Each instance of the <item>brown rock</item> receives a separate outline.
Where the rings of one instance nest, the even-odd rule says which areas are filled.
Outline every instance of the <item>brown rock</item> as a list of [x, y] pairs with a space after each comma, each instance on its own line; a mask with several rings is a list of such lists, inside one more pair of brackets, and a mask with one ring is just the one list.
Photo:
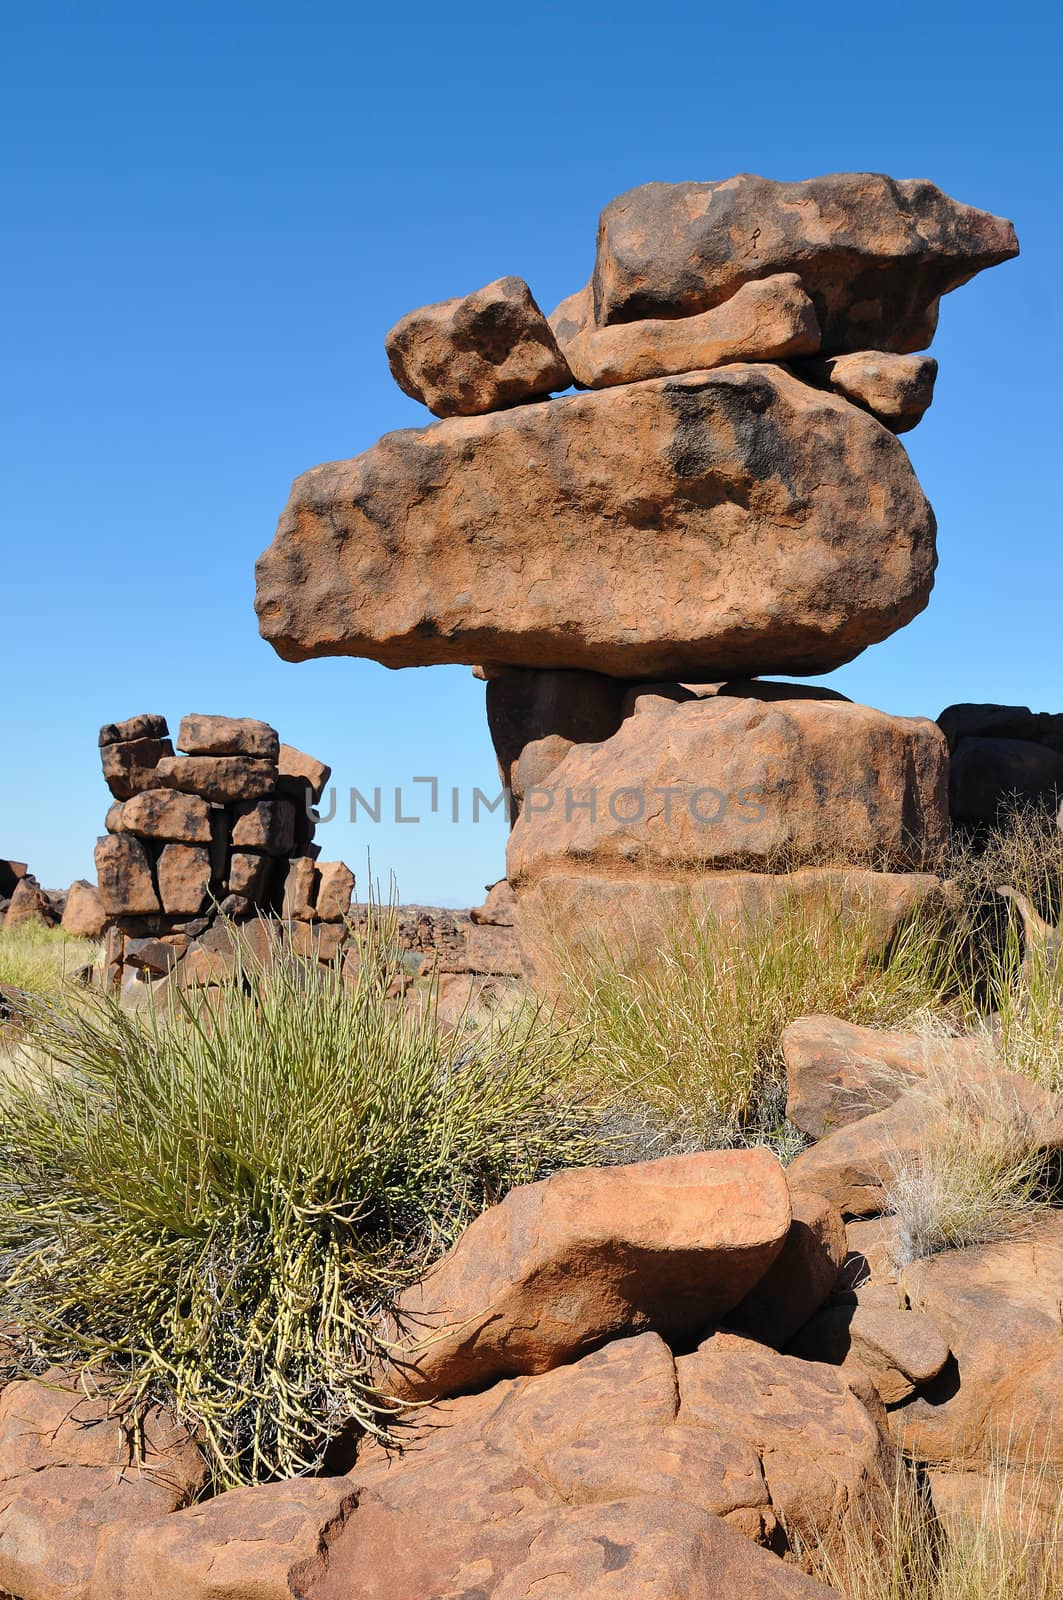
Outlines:
[[101, 759], [104, 778], [116, 800], [127, 800], [142, 790], [154, 787], [159, 782], [158, 769], [160, 762], [173, 757], [173, 747], [168, 739], [140, 738], [106, 745], [101, 748]]
[[1016, 1074], [956, 1063], [942, 1081], [912, 1088], [884, 1110], [840, 1128], [796, 1158], [787, 1172], [794, 1189], [808, 1189], [825, 1195], [846, 1217], [880, 1214], [886, 1203], [886, 1187], [897, 1166], [916, 1158], [932, 1139], [934, 1125], [946, 1106], [950, 1117], [1001, 1123], [1017, 1130], [1024, 1129], [1030, 1150], [1048, 1152], [1063, 1148], [1063, 1097], [1044, 1090], [1033, 1081]]
[[289, 1600], [288, 1574], [317, 1554], [324, 1536], [353, 1508], [358, 1493], [346, 1479], [316, 1480], [299, 1479], [234, 1490], [140, 1526], [105, 1530], [100, 1537], [95, 1573], [85, 1600]]
[[936, 359], [919, 355], [900, 355], [871, 350], [825, 358], [802, 367], [801, 371], [830, 386], [849, 400], [869, 411], [895, 434], [909, 431], [919, 423], [932, 401], [938, 366]]
[[513, 927], [515, 919], [515, 899], [511, 888], [507, 880], [503, 878], [486, 887], [487, 897], [482, 905], [471, 909], [470, 918], [474, 925], [484, 926]]
[[212, 838], [211, 815], [207, 802], [197, 795], [182, 793], [170, 788], [152, 788], [141, 791], [123, 804], [114, 818], [108, 812], [108, 831], [124, 831], [145, 839], [171, 841], [189, 844], [209, 844]]
[[1049, 800], [1063, 792], [1063, 753], [1028, 740], [994, 737], [963, 737], [957, 743], [950, 764], [950, 803], [953, 817], [957, 820], [978, 823], [994, 823], [1000, 807], [1016, 797], [1027, 800]]
[[[129, 1430], [108, 1413], [107, 1401], [85, 1399], [72, 1377], [57, 1368], [38, 1381], [10, 1383], [0, 1398], [0, 1590], [31, 1600], [84, 1600], [93, 1576], [97, 1539], [108, 1529], [120, 1540], [128, 1539], [139, 1525], [163, 1516], [199, 1490], [205, 1478], [202, 1458], [183, 1430], [159, 1411], [149, 1412], [142, 1429]], [[144, 1453], [140, 1463], [134, 1453], [138, 1438]]]
[[488, 681], [486, 696], [488, 723], [503, 784], [510, 797], [511, 822], [519, 812], [525, 787], [545, 782], [553, 769], [560, 764], [574, 744], [603, 742], [617, 730], [622, 720], [623, 684], [600, 673], [517, 669], [501, 672]]
[[252, 718], [234, 718], [221, 715], [191, 714], [181, 718], [176, 747], [189, 755], [240, 755], [262, 759], [277, 764], [280, 745], [277, 731], [263, 721]]
[[187, 941], [179, 945], [158, 938], [147, 937], [126, 939], [123, 958], [124, 964], [155, 977], [165, 977], [174, 969], [187, 946]]
[[167, 740], [169, 733], [166, 717], [149, 714], [140, 714], [124, 721], [102, 725], [98, 741], [101, 748], [115, 743], [137, 741], [144, 739]]
[[405, 1398], [428, 1398], [480, 1387], [505, 1375], [545, 1371], [573, 1359], [606, 1340], [648, 1328], [687, 1338], [736, 1306], [777, 1257], [791, 1224], [790, 1201], [782, 1171], [772, 1153], [759, 1149], [678, 1157], [626, 1167], [565, 1171], [543, 1181], [513, 1189], [503, 1202], [479, 1216], [423, 1281], [400, 1297], [401, 1351], [385, 1384]]
[[305, 784], [309, 789], [314, 805], [319, 802], [332, 771], [330, 767], [294, 747], [281, 743], [278, 763], [278, 768], [282, 785], [286, 783]]
[[232, 843], [234, 850], [251, 850], [279, 856], [287, 855], [293, 849], [295, 834], [295, 809], [290, 800], [261, 800], [238, 807], [232, 830]]
[[793, 1220], [782, 1251], [757, 1284], [725, 1319], [727, 1327], [780, 1350], [825, 1302], [835, 1284], [847, 1252], [846, 1231], [840, 1215], [823, 1196], [798, 1191], [792, 1195]]
[[147, 915], [158, 912], [160, 907], [147, 854], [141, 841], [129, 833], [105, 834], [97, 840], [94, 857], [100, 896], [107, 916]]
[[181, 987], [192, 988], [222, 986], [231, 981], [237, 970], [236, 955], [231, 951], [205, 948], [199, 940], [190, 945], [177, 970], [177, 978]]
[[196, 916], [204, 909], [209, 897], [211, 881], [210, 851], [202, 847], [173, 843], [163, 847], [157, 866], [157, 876], [160, 896], [164, 911], [171, 916]]
[[17, 883], [27, 875], [27, 863], [17, 862], [4, 858], [0, 858], [0, 897], [8, 899], [13, 895]]
[[579, 290], [566, 297], [547, 318], [549, 324], [562, 351], [579, 334], [590, 325], [594, 325], [594, 307], [592, 286], [589, 282]]
[[290, 862], [285, 880], [282, 915], [286, 921], [294, 919], [309, 922], [314, 916], [319, 877], [318, 869], [314, 861], [306, 857], [300, 857]]
[[[896, 1286], [899, 1270], [897, 1263], [902, 1255], [898, 1219], [889, 1215], [849, 1221], [846, 1225], [847, 1256], [838, 1280], [838, 1290], [852, 1290], [864, 1286], [887, 1287]], [[894, 1294], [894, 1303], [899, 1303], [898, 1296]]]
[[950, 1540], [984, 1536], [983, 1529], [995, 1526], [1003, 1511], [1004, 1526], [1020, 1540], [1050, 1540], [1063, 1545], [1063, 1489], [1059, 1471], [1040, 1474], [1034, 1462], [1030, 1470], [1003, 1472], [998, 1469], [980, 1473], [962, 1470], [930, 1469], [925, 1473], [935, 1513]]
[[86, 880], [80, 879], [71, 884], [62, 918], [62, 927], [70, 936], [96, 940], [102, 937], [107, 925], [107, 914], [98, 890], [95, 885]]
[[787, 698], [776, 698], [751, 682], [727, 687], [728, 691], [677, 703], [663, 698], [642, 714], [627, 718], [612, 737], [600, 744], [575, 746], [553, 770], [546, 785], [526, 792], [507, 850], [508, 877], [517, 889], [545, 875], [576, 870], [595, 874], [703, 872], [754, 867], [765, 871], [852, 860], [895, 871], [927, 870], [941, 864], [948, 835], [946, 746], [939, 728], [928, 720], [899, 718], [851, 703], [810, 699], [790, 685]]
[[681, 317], [703, 312], [727, 300], [745, 282], [779, 272], [796, 272], [816, 307], [826, 353], [875, 349], [910, 352], [929, 345], [936, 326], [939, 298], [983, 270], [1019, 254], [1011, 223], [953, 200], [925, 180], [895, 180], [880, 174], [846, 173], [783, 184], [745, 173], [721, 183], [648, 183], [613, 200], [601, 214], [593, 283], [596, 317], [599, 326], [651, 317]]
[[787, 273], [744, 284], [727, 302], [700, 314], [673, 320], [646, 320], [600, 328], [588, 326], [562, 347], [577, 383], [595, 389], [667, 375], [711, 369], [727, 363], [746, 361], [771, 361], [812, 354], [819, 349], [820, 335], [815, 311], [796, 274]]
[[800, 1130], [816, 1140], [891, 1104], [916, 1081], [951, 1070], [989, 1070], [1000, 1064], [990, 1037], [945, 1037], [863, 1027], [829, 1016], [799, 1018], [784, 1029], [780, 1042], [786, 1068], [788, 1091], [786, 1115]]
[[1029, 707], [976, 703], [959, 703], [945, 708], [937, 720], [947, 738], [950, 752], [955, 752], [960, 740], [968, 737], [1026, 741], [1045, 744], [1050, 749], [1063, 750], [1063, 714], [1035, 713]]
[[427, 405], [439, 417], [469, 416], [493, 411], [570, 387], [572, 376], [550, 328], [526, 284], [518, 277], [504, 277], [465, 297], [425, 306], [406, 314], [387, 334], [385, 344], [392, 374], [402, 391]]
[[518, 977], [522, 975], [523, 969], [518, 939], [514, 928], [471, 924], [466, 931], [466, 966], [470, 973]]
[[933, 1385], [891, 1416], [891, 1428], [905, 1452], [921, 1460], [957, 1466], [964, 1462], [975, 1468], [1003, 1455], [1017, 1463], [1063, 1465], [1063, 1436], [1058, 1425], [1063, 1412], [1063, 1325], [1060, 1318], [1060, 1289], [1063, 1284], [1063, 1212], [1055, 1211], [1023, 1238], [938, 1254], [909, 1264], [900, 1281], [913, 1307], [929, 1316], [950, 1346], [954, 1359]]
[[292, 923], [288, 935], [291, 949], [296, 956], [328, 963], [334, 962], [349, 932], [344, 924], [297, 921]]
[[274, 763], [250, 757], [230, 755], [210, 756], [189, 755], [168, 758], [160, 762], [157, 771], [157, 782], [163, 786], [222, 804], [256, 800], [266, 797], [275, 789], [278, 778], [278, 768]]
[[27, 873], [16, 883], [3, 919], [3, 925], [7, 932], [30, 923], [51, 928], [59, 921], [46, 891], [42, 889], [34, 875]]
[[849, 403], [772, 366], [736, 365], [676, 378], [663, 378], [386, 436], [357, 460], [319, 466], [297, 480], [270, 549], [259, 559], [257, 603], [261, 632], [287, 660], [334, 654], [372, 657], [390, 666], [487, 661], [530, 667], [589, 669], [623, 677], [671, 675], [715, 680], [736, 673], [827, 672], [910, 621], [927, 603], [935, 561], [933, 517], [901, 445]]
[[355, 874], [341, 861], [320, 863], [318, 867], [319, 880], [314, 906], [314, 917], [323, 922], [341, 922], [349, 916], [355, 884]]
[[929, 1317], [906, 1309], [860, 1304], [830, 1306], [819, 1311], [791, 1342], [788, 1352], [804, 1359], [842, 1366], [855, 1361], [866, 1370], [885, 1405], [895, 1404], [913, 1394], [916, 1388], [937, 1377], [949, 1360], [950, 1351], [936, 1324]]
[[264, 902], [268, 890], [273, 862], [268, 856], [239, 851], [234, 851], [230, 859], [228, 881], [231, 894], [243, 897], [250, 904], [260, 904]]

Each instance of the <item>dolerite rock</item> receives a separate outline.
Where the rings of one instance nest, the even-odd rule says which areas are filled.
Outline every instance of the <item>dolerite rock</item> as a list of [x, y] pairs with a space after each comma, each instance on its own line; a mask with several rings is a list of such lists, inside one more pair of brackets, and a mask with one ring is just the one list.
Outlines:
[[196, 916], [207, 906], [212, 876], [210, 853], [204, 846], [171, 843], [164, 846], [157, 864], [157, 880], [163, 909], [168, 916]]
[[947, 840], [947, 758], [943, 734], [930, 720], [899, 718], [848, 702], [806, 698], [800, 687], [745, 682], [690, 700], [657, 699], [645, 713], [628, 717], [612, 737], [599, 744], [575, 744], [539, 790], [527, 791], [507, 851], [508, 877], [517, 890], [549, 874], [575, 872], [606, 877], [636, 872], [668, 878], [685, 871], [693, 878], [711, 870], [753, 868], [764, 872], [837, 861], [861, 861], [894, 872], [932, 871], [941, 864]]
[[355, 885], [355, 874], [341, 861], [319, 863], [318, 869], [319, 877], [314, 909], [316, 919], [322, 922], [342, 923], [349, 913]]
[[35, 876], [27, 872], [16, 884], [4, 914], [3, 927], [9, 931], [29, 923], [44, 927], [54, 927], [59, 920], [47, 892], [41, 888]]
[[940, 296], [1019, 252], [1011, 222], [954, 201], [925, 180], [896, 180], [880, 174], [846, 173], [785, 184], [746, 173], [720, 183], [649, 183], [615, 198], [602, 212], [592, 285], [598, 326], [647, 318], [689, 316], [718, 306], [748, 281], [783, 272], [796, 272], [815, 306], [827, 354], [875, 348], [908, 353], [928, 346], [935, 330]]
[[916, 355], [900, 355], [876, 351], [863, 351], [803, 364], [801, 372], [827, 384], [851, 401], [865, 408], [895, 433], [910, 431], [919, 423], [932, 401], [938, 365], [934, 358]]
[[108, 917], [147, 915], [159, 912], [160, 906], [149, 860], [143, 844], [138, 838], [126, 833], [106, 834], [97, 840], [94, 856], [100, 896]]
[[112, 809], [117, 815], [108, 815], [108, 831], [131, 833], [148, 840], [173, 841], [190, 844], [210, 844], [212, 836], [210, 809], [206, 801], [196, 795], [183, 793], [169, 788], [154, 788], [142, 791], [120, 806]]
[[725, 1320], [728, 1328], [780, 1350], [823, 1305], [836, 1282], [847, 1253], [846, 1231], [840, 1213], [822, 1196], [799, 1191], [791, 1196], [793, 1219], [783, 1249], [759, 1282]]
[[1036, 712], [1025, 706], [1012, 706], [989, 703], [958, 703], [945, 708], [937, 719], [947, 739], [950, 752], [955, 752], [961, 740], [967, 738], [982, 738], [1025, 741], [1063, 752], [1063, 714]]
[[720, 678], [737, 673], [828, 671], [905, 625], [928, 601], [935, 562], [934, 519], [901, 445], [867, 415], [836, 395], [812, 388], [777, 366], [740, 364], [528, 405], [503, 413], [387, 435], [358, 459], [316, 467], [297, 480], [272, 545], [258, 562], [257, 610], [262, 633], [286, 660], [332, 655], [370, 656], [391, 667], [462, 662], [591, 669], [617, 676]]
[[101, 749], [115, 743], [149, 739], [164, 740], [168, 738], [169, 732], [166, 718], [160, 715], [150, 714], [140, 714], [123, 721], [105, 724], [100, 729], [98, 742]]
[[791, 1226], [791, 1209], [786, 1180], [775, 1156], [763, 1148], [675, 1157], [626, 1167], [564, 1171], [540, 1182], [512, 1189], [506, 1199], [474, 1220], [450, 1251], [419, 1284], [399, 1297], [392, 1369], [381, 1379], [388, 1392], [403, 1399], [435, 1398], [485, 1386], [499, 1377], [550, 1370], [611, 1339], [650, 1328], [688, 1342], [737, 1305], [777, 1258]]
[[251, 850], [277, 856], [287, 855], [292, 850], [295, 840], [295, 808], [290, 800], [262, 800], [237, 807], [232, 830], [232, 843], [234, 850]]
[[950, 762], [950, 804], [953, 817], [962, 822], [991, 824], [996, 821], [1001, 807], [1020, 801], [1058, 802], [1063, 795], [1063, 753], [1025, 739], [994, 737], [963, 737], [958, 741]]
[[156, 780], [160, 785], [222, 804], [256, 800], [270, 796], [277, 786], [279, 773], [276, 764], [267, 760], [237, 755], [184, 755], [161, 760], [157, 767]]
[[73, 881], [68, 892], [62, 919], [62, 928], [71, 936], [95, 940], [101, 938], [107, 926], [107, 914], [97, 887], [85, 879]]
[[177, 736], [177, 748], [190, 755], [245, 755], [276, 763], [279, 755], [280, 742], [276, 730], [264, 722], [254, 718], [236, 718], [220, 715], [190, 714], [182, 718]]
[[305, 856], [291, 861], [285, 880], [282, 913], [284, 920], [309, 921], [313, 918], [319, 880], [319, 872], [315, 861]]
[[307, 790], [315, 804], [320, 800], [331, 773], [331, 767], [292, 746], [282, 743], [278, 759], [279, 781], [283, 792], [293, 794], [299, 800]]
[[100, 752], [104, 778], [116, 800], [127, 800], [142, 790], [153, 787], [160, 781], [157, 774], [160, 762], [173, 755], [173, 747], [169, 738], [146, 736], [127, 740], [120, 740], [103, 745]]
[[935, 1323], [925, 1315], [895, 1306], [866, 1305], [856, 1302], [823, 1308], [806, 1324], [788, 1347], [789, 1353], [808, 1360], [824, 1362], [846, 1368], [857, 1362], [869, 1375], [884, 1404], [891, 1405], [910, 1397], [918, 1387], [927, 1385], [942, 1372], [950, 1357], [949, 1347]]
[[570, 387], [572, 375], [547, 322], [523, 279], [506, 276], [467, 296], [425, 306], [407, 314], [387, 333], [385, 344], [392, 375], [405, 393], [425, 404], [439, 417], [478, 415]]
[[745, 361], [775, 361], [812, 354], [819, 349], [820, 337], [815, 311], [796, 274], [782, 274], [746, 284], [722, 305], [698, 315], [672, 320], [648, 320], [602, 328], [585, 327], [563, 347], [576, 382], [592, 389]]
[[268, 892], [272, 862], [270, 857], [247, 852], [234, 851], [229, 862], [228, 885], [232, 895], [242, 897], [251, 906], [264, 903]]

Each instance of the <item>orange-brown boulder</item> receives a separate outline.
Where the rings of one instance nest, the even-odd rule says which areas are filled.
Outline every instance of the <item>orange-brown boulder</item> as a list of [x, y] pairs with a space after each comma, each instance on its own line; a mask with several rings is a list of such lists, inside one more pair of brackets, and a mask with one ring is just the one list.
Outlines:
[[919, 423], [932, 402], [938, 364], [934, 358], [918, 355], [899, 355], [887, 352], [867, 350], [801, 364], [800, 373], [827, 384], [852, 402], [867, 410], [894, 433], [908, 432]]
[[310, 921], [314, 916], [319, 880], [319, 870], [314, 860], [308, 857], [298, 857], [289, 863], [284, 883], [282, 915], [285, 920]]
[[173, 755], [173, 747], [169, 738], [141, 737], [104, 744], [100, 751], [103, 774], [109, 788], [116, 799], [127, 800], [142, 790], [154, 787], [159, 783], [158, 770], [160, 762]]
[[791, 1196], [793, 1220], [782, 1250], [766, 1273], [725, 1320], [726, 1327], [780, 1350], [822, 1306], [834, 1287], [847, 1254], [846, 1230], [840, 1214], [824, 1197], [799, 1190]]
[[662, 376], [709, 369], [728, 363], [747, 361], [771, 361], [809, 355], [819, 349], [820, 337], [815, 311], [796, 274], [788, 273], [744, 284], [732, 297], [714, 309], [693, 316], [669, 320], [644, 320], [601, 328], [586, 327], [562, 347], [577, 383], [589, 388], [601, 388]]
[[735, 673], [827, 672], [903, 626], [927, 604], [935, 564], [934, 519], [904, 451], [873, 419], [830, 392], [813, 388], [777, 366], [740, 364], [521, 406], [501, 413], [388, 434], [360, 458], [316, 467], [297, 480], [273, 542], [257, 564], [259, 629], [286, 660], [332, 655], [368, 656], [392, 667], [462, 662], [595, 670], [618, 677], [722, 678]]
[[612, 200], [601, 213], [593, 286], [596, 321], [600, 326], [656, 317], [681, 317], [703, 312], [724, 302], [744, 283], [778, 273], [796, 272], [816, 309], [826, 353], [876, 349], [908, 352], [927, 347], [935, 332], [940, 297], [980, 272], [1019, 254], [1014, 229], [1009, 221], [957, 202], [926, 180], [895, 180], [882, 174], [838, 173], [799, 182], [777, 182], [746, 173], [722, 182], [647, 183]]
[[148, 714], [140, 714], [123, 721], [103, 725], [100, 730], [98, 742], [101, 749], [110, 744], [146, 739], [166, 740], [170, 736], [166, 718], [160, 715]]
[[97, 887], [87, 880], [81, 879], [73, 882], [68, 891], [62, 918], [62, 927], [70, 936], [96, 940], [102, 937], [107, 925], [108, 917]]
[[143, 842], [127, 832], [102, 835], [95, 846], [94, 857], [100, 896], [108, 917], [148, 915], [161, 910], [149, 860]]
[[955, 1357], [936, 1381], [891, 1415], [891, 1429], [906, 1453], [925, 1462], [979, 1467], [1005, 1455], [1017, 1463], [1063, 1465], [1063, 1328], [1060, 1311], [1063, 1276], [1063, 1212], [1054, 1211], [1022, 1237], [960, 1250], [952, 1250], [910, 1263], [901, 1274], [901, 1287], [913, 1306], [934, 1321]]
[[386, 334], [385, 345], [391, 371], [400, 388], [442, 418], [492, 412], [569, 387], [573, 377], [552, 331], [523, 279], [508, 275], [466, 296], [424, 306], [407, 314]]
[[34, 924], [44, 927], [53, 927], [59, 920], [49, 894], [41, 888], [35, 876], [27, 872], [16, 883], [3, 917], [3, 927], [9, 931], [23, 925]]
[[258, 758], [236, 755], [187, 755], [165, 758], [159, 762], [155, 777], [159, 785], [221, 804], [258, 800], [272, 794], [278, 782], [278, 768], [275, 763]]
[[828, 1015], [798, 1018], [783, 1030], [780, 1043], [786, 1070], [788, 1092], [786, 1115], [802, 1132], [816, 1139], [882, 1109], [897, 1100], [916, 1081], [953, 1070], [990, 1071], [1001, 1064], [989, 1035], [954, 1037], [863, 1027]]
[[242, 897], [251, 904], [263, 904], [267, 894], [273, 862], [269, 856], [235, 850], [230, 857], [228, 873], [228, 886], [231, 893]]
[[191, 755], [241, 755], [258, 758], [276, 763], [279, 755], [279, 737], [275, 729], [261, 720], [250, 718], [236, 718], [213, 714], [189, 714], [182, 718], [177, 737], [177, 749]]
[[130, 1539], [140, 1524], [149, 1523], [185, 1502], [203, 1486], [204, 1461], [184, 1430], [158, 1410], [150, 1412], [141, 1426], [129, 1426], [109, 1412], [106, 1400], [87, 1399], [69, 1374], [54, 1368], [42, 1380], [11, 1383], [0, 1397], [0, 1590], [23, 1600], [87, 1600], [95, 1568], [97, 1541], [108, 1529], [121, 1541]]
[[209, 895], [212, 875], [210, 853], [202, 846], [167, 843], [161, 853], [156, 867], [159, 892], [164, 912], [171, 916], [195, 917], [205, 908]]
[[517, 1189], [472, 1222], [449, 1253], [399, 1300], [397, 1345], [384, 1387], [401, 1398], [431, 1398], [481, 1387], [503, 1376], [545, 1371], [576, 1358], [609, 1339], [652, 1328], [669, 1337], [690, 1338], [735, 1307], [770, 1267], [788, 1235], [792, 1215], [786, 1180], [775, 1156], [763, 1149], [682, 1156], [623, 1167], [566, 1171]]
[[844, 1368], [857, 1362], [870, 1377], [884, 1404], [896, 1404], [939, 1375], [950, 1358], [949, 1347], [936, 1324], [929, 1317], [898, 1306], [861, 1303], [859, 1296], [850, 1304], [838, 1304], [823, 1308], [800, 1330], [789, 1346], [789, 1353], [810, 1361], [824, 1362]]
[[272, 855], [286, 855], [293, 849], [295, 838], [295, 812], [293, 804], [289, 799], [252, 801], [237, 807], [232, 830], [232, 845], [234, 850], [250, 850]]
[[331, 767], [292, 746], [281, 743], [278, 764], [280, 786], [287, 792], [295, 792], [300, 800], [305, 790], [309, 791], [312, 800], [315, 804], [320, 800], [331, 773]]
[[355, 884], [355, 874], [341, 861], [318, 863], [318, 884], [314, 908], [314, 917], [322, 922], [339, 923], [349, 916]]
[[196, 795], [183, 793], [171, 788], [150, 788], [140, 792], [120, 806], [111, 808], [117, 815], [108, 815], [108, 831], [122, 831], [134, 834], [143, 839], [173, 841], [189, 844], [209, 844], [212, 838], [210, 809], [206, 801]]

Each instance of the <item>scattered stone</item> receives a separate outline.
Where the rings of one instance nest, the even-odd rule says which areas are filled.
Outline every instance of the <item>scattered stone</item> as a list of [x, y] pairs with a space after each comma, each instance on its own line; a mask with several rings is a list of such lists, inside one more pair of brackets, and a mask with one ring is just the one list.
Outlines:
[[694, 316], [668, 320], [646, 320], [603, 327], [586, 327], [564, 346], [564, 354], [578, 384], [593, 389], [711, 368], [734, 362], [782, 360], [811, 354], [819, 350], [820, 336], [815, 311], [796, 274], [788, 273], [747, 283], [723, 304]]
[[178, 731], [177, 748], [190, 755], [240, 755], [257, 758], [276, 764], [279, 756], [279, 737], [275, 729], [264, 722], [253, 718], [235, 718], [218, 715], [190, 714], [182, 718]]
[[646, 318], [691, 316], [724, 303], [743, 283], [775, 273], [796, 272], [815, 305], [826, 353], [868, 350], [917, 351], [929, 345], [936, 327], [939, 298], [979, 273], [1019, 254], [1012, 223], [954, 201], [926, 180], [895, 180], [880, 174], [847, 173], [784, 184], [746, 173], [720, 183], [647, 183], [614, 199], [601, 213], [593, 287], [596, 321], [601, 326]]
[[124, 915], [149, 915], [161, 910], [149, 860], [142, 842], [129, 833], [105, 834], [97, 840], [94, 855], [99, 891], [104, 908], [109, 917]]
[[404, 1399], [433, 1398], [483, 1386], [503, 1376], [544, 1371], [576, 1358], [605, 1341], [653, 1327], [667, 1337], [691, 1338], [734, 1308], [770, 1267], [790, 1230], [791, 1212], [786, 1181], [776, 1158], [765, 1149], [681, 1156], [627, 1167], [563, 1171], [543, 1181], [519, 1187], [471, 1223], [452, 1250], [398, 1302], [399, 1336], [386, 1388]]
[[201, 846], [171, 843], [164, 846], [157, 863], [158, 887], [163, 909], [168, 916], [197, 916], [204, 908], [209, 898], [212, 875], [209, 851]]
[[990, 1037], [948, 1037], [862, 1027], [831, 1016], [800, 1017], [783, 1030], [780, 1042], [786, 1068], [788, 1091], [786, 1118], [815, 1140], [890, 1105], [917, 1081], [952, 1070], [990, 1071], [1000, 1063]]
[[314, 915], [318, 921], [327, 923], [342, 922], [349, 916], [355, 884], [355, 874], [341, 861], [320, 863], [318, 867], [318, 884], [314, 905]]
[[391, 372], [400, 388], [440, 417], [479, 415], [570, 387], [572, 375], [552, 331], [522, 278], [504, 277], [465, 297], [439, 302], [408, 313], [388, 333], [385, 342]]
[[277, 766], [271, 762], [250, 757], [231, 755], [185, 755], [161, 760], [157, 770], [157, 781], [163, 786], [222, 804], [258, 800], [268, 797], [276, 788], [279, 774]]
[[919, 423], [932, 402], [938, 366], [936, 359], [922, 355], [897, 355], [872, 349], [806, 363], [801, 372], [828, 385], [854, 403], [866, 409], [894, 433], [908, 432]]
[[257, 603], [261, 632], [288, 661], [333, 654], [371, 657], [389, 666], [491, 662], [533, 667], [589, 669], [619, 676], [722, 677], [780, 671], [816, 674], [840, 665], [910, 621], [927, 603], [935, 561], [933, 517], [903, 450], [866, 413], [774, 366], [741, 364], [681, 377], [656, 379], [385, 437], [358, 459], [317, 467], [297, 480], [272, 545], [259, 561]]
[[94, 940], [101, 939], [107, 927], [107, 914], [98, 890], [95, 885], [84, 879], [78, 879], [71, 884], [62, 918], [62, 927], [70, 936]]
[[132, 833], [143, 839], [179, 842], [189, 844], [209, 844], [212, 838], [210, 809], [206, 801], [194, 794], [181, 793], [172, 788], [155, 788], [142, 791], [120, 806], [112, 808], [108, 815], [108, 831]]
[[885, 1405], [897, 1404], [939, 1375], [949, 1360], [950, 1349], [933, 1321], [929, 1317], [905, 1309], [858, 1304], [824, 1307], [805, 1325], [789, 1345], [789, 1354], [842, 1367], [855, 1361], [866, 1370]]
[[798, 1191], [792, 1194], [793, 1220], [782, 1250], [762, 1278], [725, 1320], [727, 1327], [779, 1350], [813, 1317], [831, 1293], [847, 1255], [846, 1230], [839, 1213], [823, 1196]]
[[173, 756], [173, 747], [168, 738], [139, 738], [134, 740], [110, 743], [101, 748], [101, 758], [104, 778], [116, 800], [127, 800], [142, 790], [154, 787], [161, 781], [158, 775], [159, 763]]

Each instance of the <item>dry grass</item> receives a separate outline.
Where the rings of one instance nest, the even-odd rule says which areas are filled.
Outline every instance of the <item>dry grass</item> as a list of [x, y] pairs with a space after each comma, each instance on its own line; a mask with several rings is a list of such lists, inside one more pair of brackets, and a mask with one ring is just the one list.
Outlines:
[[98, 947], [90, 941], [69, 936], [59, 928], [47, 928], [35, 923], [26, 923], [10, 931], [0, 928], [0, 983], [38, 996], [55, 997], [86, 967], [92, 965], [98, 955]]

